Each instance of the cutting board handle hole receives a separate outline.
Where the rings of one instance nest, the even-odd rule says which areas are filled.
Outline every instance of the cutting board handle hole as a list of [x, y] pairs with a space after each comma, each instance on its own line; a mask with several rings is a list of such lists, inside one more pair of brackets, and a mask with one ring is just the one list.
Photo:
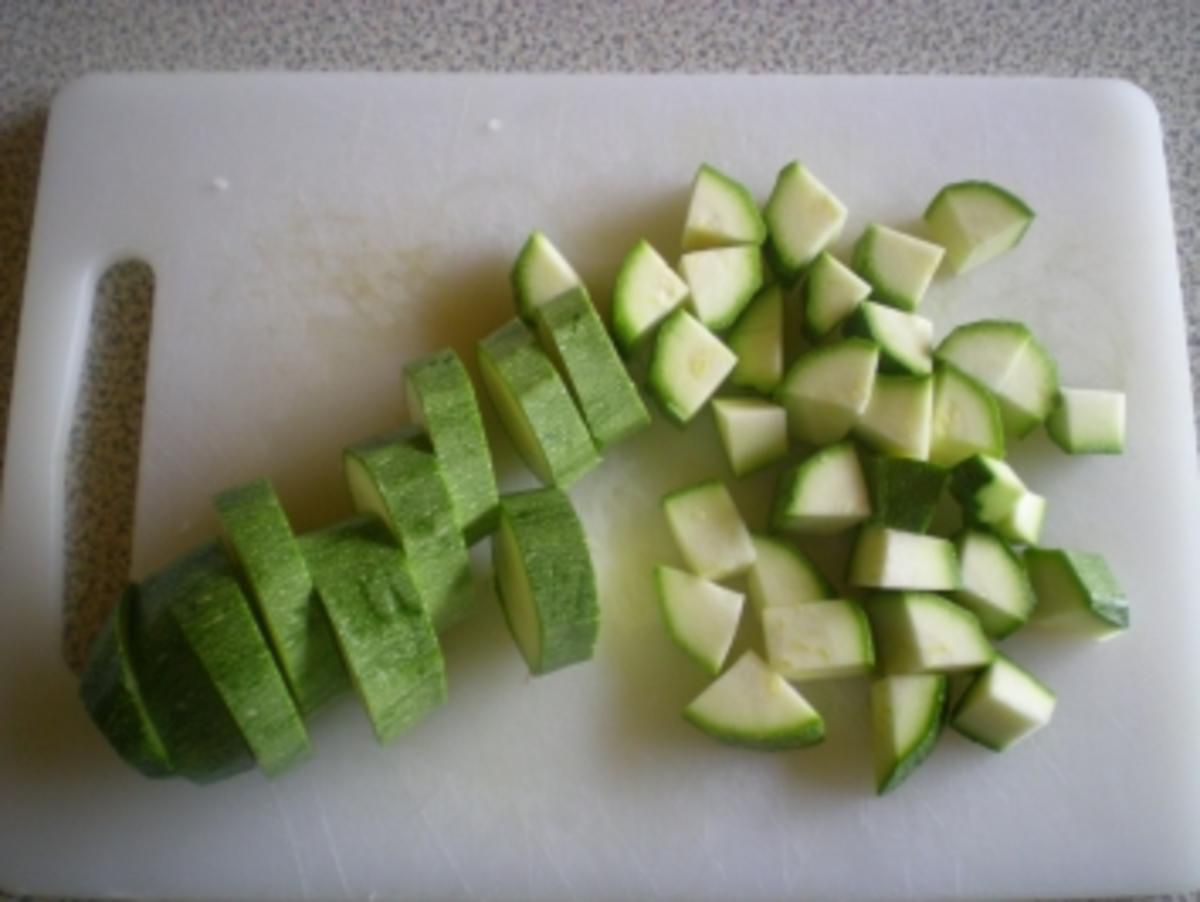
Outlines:
[[129, 579], [132, 537], [155, 279], [151, 266], [137, 259], [122, 259], [105, 269], [96, 282], [86, 352], [68, 440], [65, 494], [63, 653], [70, 668], [81, 671], [92, 640]]

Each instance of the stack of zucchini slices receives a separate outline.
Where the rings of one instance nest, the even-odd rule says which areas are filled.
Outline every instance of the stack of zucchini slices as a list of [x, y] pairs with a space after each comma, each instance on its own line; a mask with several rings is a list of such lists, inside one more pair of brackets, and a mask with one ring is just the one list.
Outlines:
[[344, 472], [356, 513], [345, 521], [297, 537], [270, 482], [261, 479], [223, 491], [214, 499], [222, 534], [127, 589], [93, 646], [81, 685], [81, 698], [95, 723], [124, 760], [149, 777], [178, 775], [204, 784], [257, 766], [274, 776], [311, 754], [305, 719], [347, 689], [355, 691], [380, 741], [388, 743], [447, 699], [447, 680], [438, 636], [471, 615], [477, 599], [468, 547], [491, 535], [495, 588], [513, 639], [531, 673], [542, 674], [592, 657], [600, 619], [595, 576], [583, 526], [565, 490], [599, 462], [602, 451], [648, 425], [650, 416], [578, 275], [544, 235], [532, 234], [511, 271], [518, 315], [476, 345], [483, 384], [515, 448], [545, 487], [501, 496], [477, 398], [468, 370], [450, 349], [410, 362], [403, 371], [411, 426], [357, 443], [344, 451]]
[[[1056, 695], [995, 645], [1030, 621], [1101, 640], [1128, 627], [1128, 602], [1101, 555], [1039, 545], [1048, 505], [1004, 459], [1006, 447], [1041, 426], [1067, 454], [1116, 454], [1124, 449], [1124, 397], [1120, 392], [1060, 387], [1055, 360], [1028, 327], [1015, 321], [983, 320], [958, 327], [940, 341], [919, 307], [938, 269], [963, 273], [1017, 245], [1033, 219], [1033, 212], [1010, 192], [985, 181], [958, 182], [939, 191], [925, 212], [922, 236], [870, 222], [844, 261], [830, 251], [846, 223], [847, 209], [803, 164], [793, 162], [781, 171], [761, 216], [747, 188], [707, 165], [696, 174], [679, 267], [687, 290], [670, 281], [668, 267], [643, 242], [629, 254], [615, 300], [614, 326], [626, 347], [645, 339], [657, 326], [649, 388], [668, 415], [684, 424], [709, 404], [734, 478], [782, 463], [766, 532], [750, 531], [725, 483], [717, 478], [678, 488], [664, 496], [662, 510], [685, 566], [658, 566], [654, 577], [664, 621], [672, 638], [714, 681], [684, 709], [685, 718], [718, 739], [755, 748], [796, 748], [822, 741], [825, 721], [797, 688], [806, 681], [868, 677], [877, 792], [897, 787], [931, 752], [945, 723], [989, 749], [1003, 750], [1049, 722]], [[845, 534], [848, 563], [836, 588], [799, 547], [808, 536]], [[728, 666], [748, 594], [762, 637]], [[805, 336], [798, 354], [784, 347], [794, 330]]]

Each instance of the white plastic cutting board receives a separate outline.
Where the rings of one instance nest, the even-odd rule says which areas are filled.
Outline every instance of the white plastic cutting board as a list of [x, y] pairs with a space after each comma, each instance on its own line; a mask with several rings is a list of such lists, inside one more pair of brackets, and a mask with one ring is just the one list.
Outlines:
[[[0, 638], [0, 888], [75, 895], [650, 897], [1044, 895], [1113, 893], [1200, 887], [1200, 530], [1192, 413], [1172, 228], [1157, 114], [1145, 94], [1118, 82], [923, 78], [206, 75], [89, 77], [64, 90], [51, 115], [23, 319], [3, 502]], [[705, 159], [734, 173], [764, 197], [780, 165], [801, 157], [851, 208], [843, 251], [867, 219], [909, 224], [944, 181], [983, 176], [1015, 189], [1041, 214], [1020, 250], [972, 275], [935, 284], [925, 306], [942, 333], [962, 320], [1001, 315], [1028, 321], [1058, 356], [1065, 382], [1127, 390], [1130, 444], [1125, 457], [1067, 460], [1038, 437], [1016, 455], [1029, 483], [1051, 498], [1047, 541], [1103, 550], [1133, 597], [1132, 632], [1103, 646], [1022, 635], [1009, 648], [1060, 693], [1052, 727], [1001, 757], [947, 734], [931, 760], [893, 796], [872, 797], [863, 682], [811, 688], [830, 725], [827, 744], [803, 753], [768, 755], [723, 748], [682, 723], [678, 710], [705, 681], [665, 639], [651, 595], [650, 565], [676, 559], [655, 505], [663, 491], [724, 469], [707, 418], [684, 433], [662, 424], [618, 450], [576, 489], [601, 577], [605, 619], [595, 663], [536, 680], [527, 677], [485, 587], [480, 614], [446, 638], [452, 701], [392, 747], [379, 749], [352, 699], [322, 714], [312, 726], [317, 759], [273, 783], [253, 772], [210, 788], [141, 779], [119, 763], [86, 721], [59, 655], [64, 458], [95, 280], [110, 261], [131, 254], [152, 264], [157, 282], [137, 514], [137, 575], [215, 530], [207, 499], [215, 489], [261, 474], [274, 477], [299, 529], [345, 513], [338, 449], [403, 419], [398, 374], [406, 359], [451, 343], [461, 350], [510, 315], [505, 268], [530, 228], [547, 229], [605, 300], [621, 254], [643, 234], [673, 255], [691, 173]], [[743, 493], [752, 520], [771, 484], [769, 474]], [[508, 485], [520, 482], [510, 449], [496, 439]]]

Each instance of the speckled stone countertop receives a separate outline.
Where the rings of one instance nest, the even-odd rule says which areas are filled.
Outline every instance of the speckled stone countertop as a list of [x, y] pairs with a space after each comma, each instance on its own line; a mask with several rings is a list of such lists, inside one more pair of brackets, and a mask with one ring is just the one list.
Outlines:
[[[0, 472], [29, 235], [47, 108], [56, 90], [78, 74], [99, 70], [363, 69], [367, 70], [606, 71], [1022, 74], [1125, 77], [1147, 90], [1158, 104], [1165, 134], [1193, 374], [1200, 374], [1200, 248], [1200, 3], [1195, 0], [874, 0], [818, 0], [801, 4], [744, 0], [667, 0], [584, 3], [573, 0], [399, 0], [395, 2], [106, 0], [7, 0], [0, 4]], [[88, 370], [104, 374], [105, 395], [86, 394], [79, 421], [103, 420], [105, 435], [124, 438], [88, 452], [86, 428], [73, 441], [88, 466], [75, 501], [73, 535], [103, 535], [70, 564], [67, 595], [109, 594], [127, 572], [140, 417], [141, 357], [147, 319], [134, 303], [119, 314], [102, 312], [93, 326], [110, 336]], [[67, 636], [65, 653], [77, 664], [80, 642]]]

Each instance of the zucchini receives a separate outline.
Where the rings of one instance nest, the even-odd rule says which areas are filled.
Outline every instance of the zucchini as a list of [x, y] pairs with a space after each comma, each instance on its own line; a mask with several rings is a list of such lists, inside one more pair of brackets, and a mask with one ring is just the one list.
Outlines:
[[979, 382], [996, 396], [1007, 433], [1019, 438], [1028, 434], [1049, 415], [1058, 391], [1057, 367], [1053, 359], [1027, 327], [1020, 323], [1000, 320], [982, 320], [957, 327], [938, 345], [934, 356], [952, 364]]
[[747, 650], [726, 672], [712, 683], [684, 709], [684, 718], [700, 729], [719, 740], [735, 745], [764, 750], [782, 750], [812, 745], [823, 740], [825, 729], [822, 717], [783, 677], [771, 670], [753, 650]]
[[747, 585], [749, 600], [761, 614], [769, 607], [834, 598], [833, 591], [829, 583], [808, 558], [798, 549], [789, 543], [774, 537], [757, 534], [752, 536], [756, 559], [748, 572]]
[[1123, 452], [1125, 441], [1125, 395], [1121, 392], [1073, 388], [1061, 388], [1045, 424], [1047, 434], [1064, 452], [1071, 454], [1119, 454]]
[[924, 375], [932, 372], [933, 323], [928, 319], [871, 301], [862, 301], [847, 319], [843, 327], [843, 334], [861, 336], [874, 342], [880, 349], [880, 368], [882, 372]]
[[662, 507], [671, 532], [686, 563], [693, 573], [706, 578], [718, 580], [744, 573], [754, 564], [755, 547], [735, 503], [724, 483], [712, 480], [678, 489], [663, 498]]
[[981, 669], [990, 663], [995, 653], [975, 616], [969, 611], [938, 595], [920, 592], [883, 593], [872, 597], [866, 607], [871, 622], [878, 655], [884, 671], [890, 674], [929, 673], [947, 673]]
[[401, 555], [384, 524], [373, 517], [360, 516], [300, 537], [300, 546], [312, 574], [319, 597], [331, 623], [351, 681], [366, 710], [376, 736], [382, 744], [392, 740], [445, 701], [447, 693], [444, 664], [435, 631]]
[[493, 530], [497, 512], [498, 494], [493, 464], [476, 394], [466, 368], [454, 350], [446, 349], [410, 362], [404, 368], [405, 391], [410, 419], [426, 432], [440, 463], [453, 505], [456, 520], [468, 543], [472, 543]]
[[418, 447], [414, 438], [404, 435], [375, 438], [348, 448], [343, 457], [346, 478], [356, 510], [377, 516], [387, 527], [405, 554], [409, 574], [436, 630], [442, 631], [465, 619], [475, 607], [475, 592], [467, 547], [454, 518], [451, 498], [436, 456]]
[[551, 362], [538, 347], [534, 336], [519, 319], [513, 319], [478, 342], [477, 353], [483, 381], [502, 423], [518, 452], [535, 475], [546, 485], [568, 486], [595, 467], [600, 459], [590, 435], [565, 385]]
[[680, 246], [685, 251], [744, 244], [760, 245], [766, 237], [766, 227], [753, 198], [744, 185], [705, 162], [695, 173]]
[[762, 625], [768, 661], [772, 669], [787, 679], [796, 681], [850, 677], [870, 673], [875, 661], [871, 629], [867, 617], [860, 606], [850, 601], [834, 599], [771, 606], [762, 610]]
[[650, 362], [647, 387], [666, 415], [678, 425], [685, 425], [699, 412], [725, 380], [737, 363], [736, 355], [716, 336], [685, 310], [679, 310], [669, 316], [659, 329]]
[[510, 632], [531, 674], [539, 675], [591, 658], [597, 637], [600, 615], [594, 571], [583, 527], [565, 492], [552, 488], [510, 494], [501, 499], [500, 522], [492, 547], [497, 592]]
[[756, 245], [739, 245], [692, 251], [684, 254], [680, 260], [680, 271], [688, 287], [689, 294], [688, 305], [698, 318], [707, 328], [720, 332], [731, 327], [763, 285], [762, 255]]
[[1024, 553], [1024, 559], [1037, 600], [1034, 616], [1035, 622], [1087, 638], [1102, 640], [1111, 639], [1129, 627], [1130, 615], [1128, 598], [1114, 577], [1104, 557], [1100, 554], [1073, 550], [1028, 548]]
[[990, 182], [971, 179], [947, 185], [940, 189], [925, 210], [924, 219], [934, 240], [946, 249], [945, 262], [952, 273], [964, 273], [1018, 245], [1034, 219], [1034, 213], [1027, 204], [1010, 192]]
[[944, 251], [941, 246], [876, 223], [870, 223], [858, 240], [853, 250], [853, 267], [872, 287], [874, 297], [883, 302], [910, 312], [917, 309], [941, 261]]
[[711, 677], [720, 672], [735, 637], [745, 600], [744, 595], [702, 578], [675, 568], [660, 565], [655, 568], [655, 580], [659, 607], [671, 638]]
[[872, 513], [871, 520], [885, 527], [911, 532], [922, 533], [928, 530], [949, 479], [949, 472], [941, 467], [922, 461], [869, 454], [866, 458], [864, 469]]
[[844, 530], [868, 518], [871, 514], [869, 495], [858, 456], [852, 443], [844, 442], [820, 450], [786, 472], [780, 481], [775, 498], [772, 521], [776, 529], [808, 533], [831, 533]]
[[597, 447], [601, 451], [650, 425], [650, 416], [618, 353], [586, 292], [577, 287], [539, 306], [536, 316], [543, 346], [551, 351], [552, 358], [559, 364]]
[[648, 241], [640, 240], [626, 255], [617, 274], [613, 295], [612, 314], [613, 332], [618, 346], [623, 354], [629, 355], [664, 318], [684, 302], [688, 294], [688, 286]]
[[929, 458], [933, 404], [933, 380], [931, 376], [891, 375], [881, 373], [875, 378], [868, 402], [854, 426], [855, 435], [873, 448], [888, 455], [922, 461]]
[[510, 272], [510, 280], [518, 316], [532, 323], [537, 307], [571, 289], [583, 286], [582, 280], [564, 256], [540, 230], [530, 234], [518, 255]]
[[216, 541], [202, 544], [144, 582], [141, 587], [142, 620], [145, 626], [140, 658], [145, 663], [140, 682], [151, 714], [176, 772], [197, 782], [206, 782], [238, 772], [248, 766], [247, 751], [268, 775], [277, 774], [311, 754], [308, 738], [301, 716], [239, 584], [233, 564]]
[[939, 361], [934, 372], [934, 391], [929, 458], [931, 462], [946, 467], [953, 467], [975, 454], [981, 454], [996, 458], [1003, 458], [1005, 451], [1004, 429], [998, 405], [993, 395], [977, 381], [950, 364]]
[[951, 724], [962, 735], [994, 751], [1003, 751], [1049, 723], [1056, 705], [1055, 694], [1026, 670], [998, 653], [993, 661], [975, 677], [955, 706]]
[[954, 600], [975, 614], [988, 637], [1000, 639], [1020, 628], [1029, 618], [1036, 600], [1024, 563], [1003, 540], [987, 531], [969, 527], [954, 539], [961, 572], [961, 587], [953, 593]]
[[982, 454], [977, 454], [963, 461], [952, 471], [950, 485], [951, 491], [961, 506], [965, 516], [970, 522], [994, 525], [1009, 516], [1017, 503], [1027, 491], [1021, 479], [1005, 461]]
[[849, 581], [852, 586], [878, 589], [939, 591], [957, 589], [960, 585], [959, 565], [953, 544], [944, 538], [891, 529], [869, 522], [860, 529], [852, 551], [849, 566]]
[[129, 586], [123, 594], [93, 642], [80, 682], [80, 698], [93, 722], [120, 757], [142, 774], [151, 777], [168, 777], [174, 773], [167, 750], [147, 707], [139, 682], [132, 635], [136, 632], [138, 593], [136, 586]]
[[1008, 512], [992, 525], [997, 534], [1006, 540], [1015, 544], [1035, 545], [1039, 542], [1046, 514], [1047, 500], [1039, 494], [1025, 490]]
[[827, 251], [822, 251], [810, 266], [802, 288], [802, 302], [805, 330], [811, 339], [820, 341], [831, 333], [856, 310], [859, 305], [868, 299], [872, 287], [850, 268]]
[[781, 460], [787, 453], [787, 417], [784, 408], [769, 401], [752, 398], [717, 398], [711, 403], [719, 435], [732, 471], [737, 476], [743, 476]]
[[784, 309], [782, 289], [777, 285], [769, 285], [760, 291], [742, 313], [726, 337], [726, 343], [739, 359], [729, 377], [729, 383], [734, 386], [750, 389], [769, 395], [782, 379], [784, 360]]
[[872, 682], [870, 693], [873, 753], [877, 794], [882, 795], [895, 789], [930, 755], [940, 735], [948, 694], [948, 680], [943, 674], [924, 675], [895, 675], [883, 677]]
[[795, 160], [780, 171], [765, 209], [765, 217], [768, 229], [767, 250], [773, 264], [786, 284], [793, 284], [819, 254], [839, 236], [847, 217], [847, 210], [838, 198], [801, 163]]
[[866, 408], [872, 395], [879, 358], [879, 347], [866, 339], [851, 338], [812, 349], [800, 355], [790, 367], [776, 392], [776, 400], [787, 409], [790, 432], [796, 440], [821, 446], [840, 441], [848, 435]]
[[261, 479], [223, 491], [213, 498], [227, 548], [236, 562], [281, 669], [301, 713], [307, 715], [349, 686], [329, 623], [315, 598], [312, 580], [285, 513], [269, 480]]

